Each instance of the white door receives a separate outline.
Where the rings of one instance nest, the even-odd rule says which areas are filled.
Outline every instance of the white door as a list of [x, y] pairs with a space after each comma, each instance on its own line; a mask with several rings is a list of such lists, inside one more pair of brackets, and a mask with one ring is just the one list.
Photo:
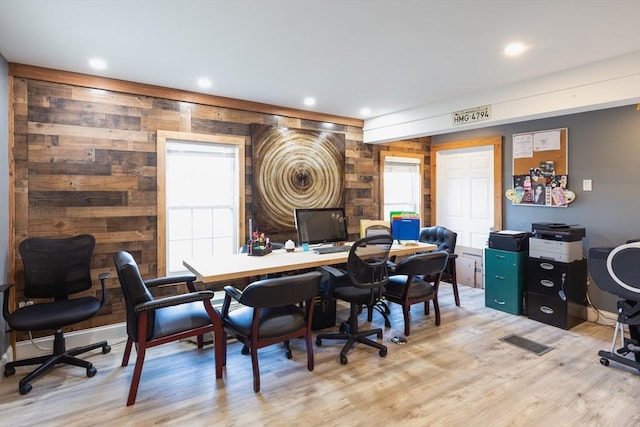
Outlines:
[[437, 151], [436, 188], [437, 199], [436, 208], [436, 224], [446, 227], [458, 233], [456, 245], [481, 249], [486, 247], [489, 231], [494, 225], [494, 147], [490, 145], [475, 147]]

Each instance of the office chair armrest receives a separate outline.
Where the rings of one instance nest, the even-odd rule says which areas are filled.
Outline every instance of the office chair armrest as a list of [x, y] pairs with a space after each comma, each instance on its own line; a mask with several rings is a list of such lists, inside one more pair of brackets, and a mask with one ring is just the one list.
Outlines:
[[224, 287], [225, 294], [228, 295], [237, 301], [239, 300], [242, 295], [242, 291], [232, 286], [229, 285]]
[[165, 285], [182, 283], [193, 282], [196, 280], [196, 275], [187, 274], [186, 275], [162, 277], [145, 280], [144, 282], [147, 287], [152, 287], [163, 286]]
[[318, 269], [326, 272], [332, 276], [336, 278], [339, 278], [345, 276], [345, 272], [341, 270], [331, 266], [322, 266]]
[[3, 315], [6, 320], [10, 315], [9, 310], [10, 297], [9, 299], [10, 293], [10, 289], [15, 285], [11, 284], [3, 284], [1, 285], [0, 286], [0, 291], [4, 294]]
[[212, 299], [214, 295], [214, 291], [201, 291], [166, 297], [149, 301], [139, 304], [134, 307], [135, 312], [139, 313], [140, 312], [153, 310], [165, 307], [174, 306], [192, 302], [203, 301]]
[[101, 307], [106, 302], [107, 296], [105, 281], [110, 277], [110, 273], [106, 272], [107, 273], [100, 273], [98, 277], [101, 283], [102, 296], [101, 301]]
[[458, 256], [458, 254], [454, 253], [450, 253], [448, 254], [448, 258], [449, 260], [453, 259], [456, 259]]

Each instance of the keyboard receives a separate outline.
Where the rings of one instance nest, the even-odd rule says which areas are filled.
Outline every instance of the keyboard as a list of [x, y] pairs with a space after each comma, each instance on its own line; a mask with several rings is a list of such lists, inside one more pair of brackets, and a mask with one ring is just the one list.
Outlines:
[[349, 250], [349, 247], [345, 246], [329, 246], [327, 247], [321, 247], [313, 249], [314, 252], [318, 254], [329, 254], [334, 253], [345, 252]]

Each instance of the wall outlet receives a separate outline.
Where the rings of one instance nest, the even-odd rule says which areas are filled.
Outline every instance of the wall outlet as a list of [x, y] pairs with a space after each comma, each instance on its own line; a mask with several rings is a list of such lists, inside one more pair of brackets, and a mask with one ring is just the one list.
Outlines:
[[592, 180], [590, 179], [585, 179], [587, 180], [583, 180], [583, 191], [592, 191]]

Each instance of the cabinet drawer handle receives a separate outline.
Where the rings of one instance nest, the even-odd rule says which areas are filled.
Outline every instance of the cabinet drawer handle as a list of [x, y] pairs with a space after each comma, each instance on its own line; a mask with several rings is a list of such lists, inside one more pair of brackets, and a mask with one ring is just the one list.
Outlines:
[[503, 255], [496, 254], [495, 257], [499, 259], [503, 259], [506, 257]]
[[505, 278], [504, 276], [496, 275], [495, 274], [495, 278], [500, 280], [504, 280]]
[[554, 268], [554, 266], [552, 264], [548, 263], [541, 263], [540, 266], [542, 269], [549, 270], [553, 270]]
[[546, 314], [551, 315], [554, 313], [554, 310], [551, 308], [547, 306], [542, 306], [538, 309], [540, 309], [540, 311]]
[[496, 299], [494, 299], [494, 302], [500, 305], [505, 305], [506, 303], [506, 301], [500, 301]]
[[553, 282], [549, 280], [544, 279], [540, 281], [541, 285], [551, 288], [555, 286], [554, 282]]

